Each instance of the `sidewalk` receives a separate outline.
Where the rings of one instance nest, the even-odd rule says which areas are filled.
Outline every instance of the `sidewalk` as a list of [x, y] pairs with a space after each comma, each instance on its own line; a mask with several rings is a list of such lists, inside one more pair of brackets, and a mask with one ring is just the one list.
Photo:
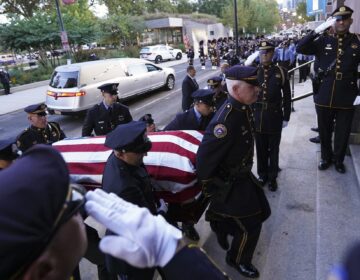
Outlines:
[[[23, 109], [24, 108], [29, 105], [38, 103], [45, 102], [46, 98], [46, 92], [49, 82], [49, 80], [29, 84], [11, 88], [11, 94], [7, 95], [0, 95], [0, 116], [6, 114]], [[186, 54], [184, 54], [181, 60], [170, 61], [158, 64], [158, 66], [163, 67], [170, 67], [181, 64], [187, 62]]]

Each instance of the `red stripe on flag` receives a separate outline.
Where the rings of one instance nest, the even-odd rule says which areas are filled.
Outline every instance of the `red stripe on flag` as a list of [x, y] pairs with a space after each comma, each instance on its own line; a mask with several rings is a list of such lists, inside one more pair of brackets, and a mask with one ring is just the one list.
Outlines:
[[151, 177], [157, 180], [174, 182], [182, 184], [188, 184], [195, 180], [197, 176], [193, 173], [191, 173], [177, 169], [169, 167], [162, 166], [146, 165], [146, 168], [148, 172]]
[[72, 163], [67, 163], [70, 173], [70, 174], [74, 174], [81, 175], [81, 174], [88, 175], [102, 175], [105, 167], [105, 163], [107, 162], [95, 163], [84, 163], [70, 162]]
[[102, 144], [74, 144], [72, 145], [55, 145], [54, 147], [59, 151], [64, 153], [65, 152], [69, 153], [70, 152], [92, 152], [90, 153], [96, 152], [100, 152], [112, 150], [110, 148], [106, 147]]
[[152, 147], [150, 151], [151, 152], [163, 152], [172, 153], [185, 157], [189, 158], [192, 163], [194, 164], [196, 159], [196, 154], [176, 144], [169, 142], [152, 142]]
[[[178, 137], [191, 143], [197, 145], [199, 145], [201, 141], [200, 141], [195, 137], [190, 134], [186, 133], [182, 131], [166, 131], [162, 132], [156, 132], [148, 133], [149, 136], [154, 135], [170, 135]], [[200, 133], [202, 132], [197, 131]]]

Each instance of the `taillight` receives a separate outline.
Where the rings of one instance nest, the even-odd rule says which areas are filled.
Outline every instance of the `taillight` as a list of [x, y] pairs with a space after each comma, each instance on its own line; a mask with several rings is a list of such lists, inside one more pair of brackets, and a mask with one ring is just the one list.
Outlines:
[[62, 93], [57, 92], [47, 91], [47, 95], [50, 96], [55, 97], [53, 98], [66, 97], [73, 97], [82, 96], [86, 95], [86, 93], [85, 91], [71, 92], [60, 92]]

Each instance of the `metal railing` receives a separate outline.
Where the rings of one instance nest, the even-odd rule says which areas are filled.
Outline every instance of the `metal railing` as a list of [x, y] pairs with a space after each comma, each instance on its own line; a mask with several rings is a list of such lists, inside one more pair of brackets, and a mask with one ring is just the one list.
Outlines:
[[[294, 101], [297, 101], [313, 95], [313, 92], [309, 92], [300, 96], [295, 97], [295, 91], [294, 87], [295, 83], [295, 74], [291, 76], [291, 93], [292, 109], [293, 113], [295, 111], [294, 106]], [[294, 72], [299, 69], [313, 63], [316, 60], [314, 59], [312, 60], [307, 62], [291, 69], [288, 72], [288, 74]]]

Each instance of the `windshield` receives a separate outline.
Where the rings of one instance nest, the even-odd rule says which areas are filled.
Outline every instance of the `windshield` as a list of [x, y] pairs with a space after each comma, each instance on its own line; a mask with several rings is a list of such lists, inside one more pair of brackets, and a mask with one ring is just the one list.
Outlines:
[[72, 88], [77, 87], [78, 81], [78, 71], [70, 72], [57, 72], [55, 71], [51, 79], [50, 84], [51, 87], [60, 89], [67, 88]]
[[140, 52], [141, 53], [147, 53], [151, 50], [148, 48], [142, 48]]

